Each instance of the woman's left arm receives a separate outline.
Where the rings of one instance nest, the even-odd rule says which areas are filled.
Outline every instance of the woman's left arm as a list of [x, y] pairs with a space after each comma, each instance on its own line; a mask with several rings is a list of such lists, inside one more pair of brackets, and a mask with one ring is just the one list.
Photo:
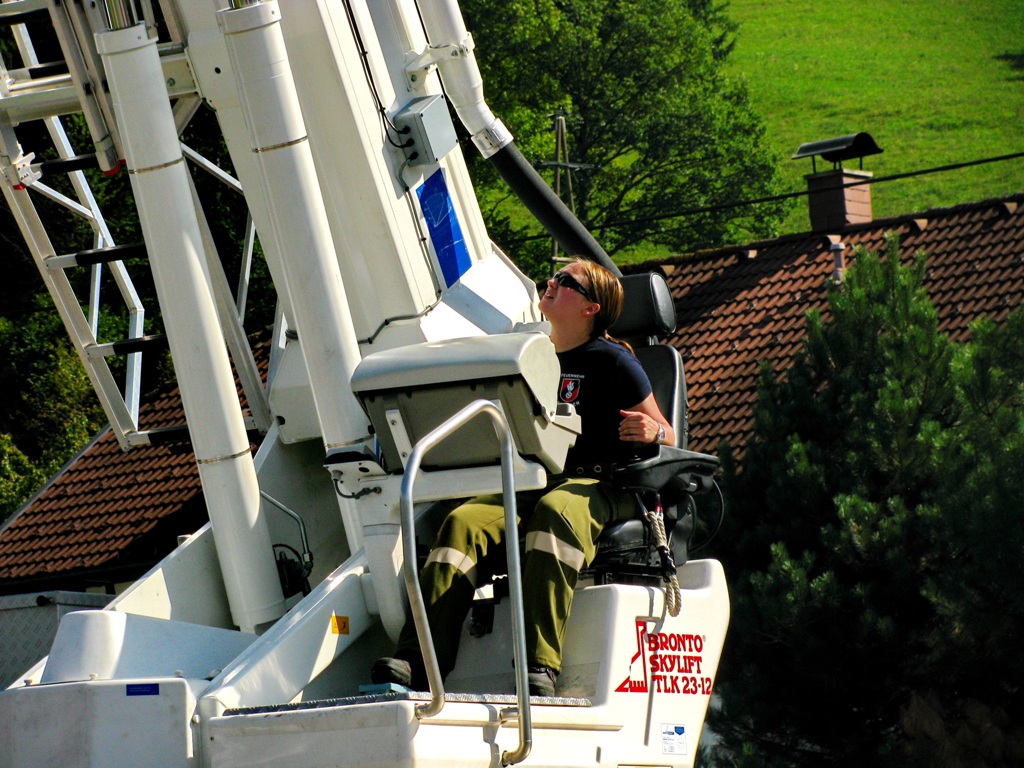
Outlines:
[[619, 436], [621, 440], [646, 443], [656, 443], [660, 427], [664, 426], [664, 438], [661, 443], [668, 445], [675, 445], [675, 434], [673, 428], [661, 411], [652, 393], [638, 404], [628, 409], [619, 411], [623, 417], [619, 427]]

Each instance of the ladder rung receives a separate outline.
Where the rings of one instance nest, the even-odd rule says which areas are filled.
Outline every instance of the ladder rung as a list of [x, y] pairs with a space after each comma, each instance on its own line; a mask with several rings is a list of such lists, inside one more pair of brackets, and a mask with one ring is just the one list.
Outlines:
[[191, 442], [191, 437], [187, 425], [175, 425], [142, 431], [138, 434], [147, 436], [150, 445], [158, 446], [176, 443]]
[[49, 269], [64, 269], [77, 266], [88, 266], [133, 258], [145, 258], [147, 254], [145, 243], [133, 243], [80, 251], [76, 253], [49, 257], [44, 261]]
[[38, 165], [39, 170], [44, 174], [59, 173], [68, 173], [82, 170], [99, 168], [98, 161], [96, 154], [91, 154], [74, 156], [66, 158], [62, 158], [42, 161]]
[[[187, 425], [176, 425], [139, 431], [132, 442], [136, 445], [142, 445], [147, 444], [155, 446], [184, 443], [191, 443], [191, 436]], [[259, 444], [263, 437], [256, 429], [247, 429], [247, 434], [252, 444]]]
[[0, 26], [8, 26], [42, 20], [49, 20], [50, 16], [45, 3], [38, 0], [19, 0], [21, 1], [0, 4]]
[[90, 345], [86, 346], [86, 350], [90, 357], [105, 357], [113, 355], [124, 355], [142, 351], [146, 349], [161, 349], [169, 347], [166, 335], [162, 334], [154, 334], [135, 338], [130, 338], [108, 343]]
[[69, 73], [68, 64], [64, 61], [57, 61], [30, 66], [25, 70], [31, 78], [37, 78], [52, 77], [58, 75], [64, 75]]

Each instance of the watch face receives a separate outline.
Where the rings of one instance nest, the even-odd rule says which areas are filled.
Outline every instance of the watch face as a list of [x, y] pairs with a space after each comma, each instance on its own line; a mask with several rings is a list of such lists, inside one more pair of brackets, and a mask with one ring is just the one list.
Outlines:
[[665, 428], [663, 424], [659, 424], [659, 428], [657, 436], [657, 443], [662, 443], [665, 438]]

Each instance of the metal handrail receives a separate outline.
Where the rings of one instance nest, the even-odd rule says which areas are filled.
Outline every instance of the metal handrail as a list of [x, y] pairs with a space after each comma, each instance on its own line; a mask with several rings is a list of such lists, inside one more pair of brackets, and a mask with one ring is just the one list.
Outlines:
[[485, 414], [491, 418], [495, 431], [501, 442], [501, 469], [506, 531], [505, 535], [513, 618], [513, 645], [520, 743], [516, 750], [502, 752], [502, 766], [522, 762], [529, 755], [532, 745], [532, 723], [528, 691], [525, 643], [525, 630], [518, 544], [518, 525], [515, 494], [514, 467], [515, 448], [508, 423], [499, 405], [488, 400], [477, 400], [466, 406], [417, 442], [406, 465], [401, 487], [401, 517], [404, 564], [403, 570], [420, 647], [426, 669], [431, 696], [430, 703], [416, 706], [416, 716], [421, 719], [438, 715], [444, 704], [444, 687], [432, 640], [426, 609], [418, 579], [413, 501], [413, 487], [423, 456], [439, 443], [478, 415]]

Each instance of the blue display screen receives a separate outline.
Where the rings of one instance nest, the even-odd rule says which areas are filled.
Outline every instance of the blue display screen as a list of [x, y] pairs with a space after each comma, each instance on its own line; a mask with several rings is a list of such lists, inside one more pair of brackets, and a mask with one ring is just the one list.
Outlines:
[[417, 194], [423, 214], [427, 224], [429, 235], [447, 287], [452, 287], [471, 266], [470, 256], [442, 170], [440, 168], [417, 189]]

